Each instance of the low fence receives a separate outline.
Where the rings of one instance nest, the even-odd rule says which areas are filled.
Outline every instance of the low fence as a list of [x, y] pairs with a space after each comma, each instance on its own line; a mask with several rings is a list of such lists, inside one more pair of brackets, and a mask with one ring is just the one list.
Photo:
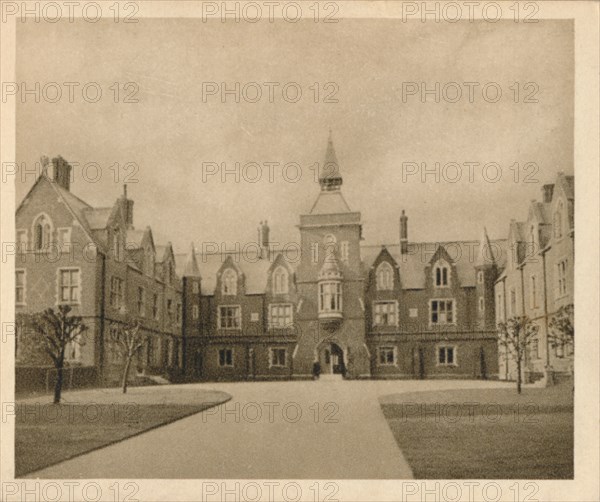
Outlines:
[[[15, 369], [15, 393], [38, 392], [51, 392], [54, 388], [57, 376], [57, 371], [54, 367], [44, 366], [17, 366]], [[63, 390], [68, 390], [98, 386], [98, 372], [96, 367], [84, 366], [70, 366], [63, 369]]]

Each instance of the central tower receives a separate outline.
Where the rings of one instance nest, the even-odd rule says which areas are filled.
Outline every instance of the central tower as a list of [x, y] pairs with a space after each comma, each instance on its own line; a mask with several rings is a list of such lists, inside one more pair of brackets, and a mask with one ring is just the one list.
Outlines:
[[320, 364], [322, 374], [339, 373], [348, 378], [368, 377], [370, 373], [370, 361], [365, 341], [364, 286], [361, 266], [360, 245], [362, 230], [360, 212], [352, 212], [341, 192], [343, 180], [330, 132], [323, 165], [319, 175], [320, 192], [309, 213], [300, 216], [301, 260], [297, 270], [298, 293], [302, 300], [296, 318], [300, 333], [297, 352], [294, 362], [294, 372], [300, 376], [310, 375], [316, 362]]

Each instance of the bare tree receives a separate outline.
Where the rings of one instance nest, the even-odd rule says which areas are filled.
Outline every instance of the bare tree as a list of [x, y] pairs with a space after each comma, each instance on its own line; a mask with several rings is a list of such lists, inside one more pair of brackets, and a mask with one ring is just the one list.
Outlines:
[[141, 326], [139, 320], [130, 320], [122, 325], [115, 331], [110, 333], [110, 337], [114, 348], [121, 358], [123, 363], [122, 384], [122, 392], [127, 393], [128, 379], [131, 364], [133, 359], [141, 348], [147, 343], [147, 339], [140, 331]]
[[574, 349], [574, 304], [569, 304], [558, 309], [556, 313], [551, 318], [548, 325], [549, 331], [549, 340], [552, 348], [568, 346]]
[[42, 348], [51, 358], [57, 371], [54, 393], [54, 404], [60, 403], [62, 390], [65, 355], [67, 347], [73, 344], [84, 345], [83, 335], [87, 329], [80, 316], [70, 315], [71, 307], [67, 305], [60, 305], [55, 312], [51, 307], [39, 313], [18, 315], [17, 323], [24, 329], [28, 329], [32, 337], [29, 345]]
[[539, 330], [539, 326], [526, 316], [515, 316], [498, 325], [498, 337], [499, 343], [504, 349], [504, 353], [505, 357], [513, 359], [517, 367], [517, 391], [520, 395], [522, 388], [522, 369], [528, 348], [536, 337]]

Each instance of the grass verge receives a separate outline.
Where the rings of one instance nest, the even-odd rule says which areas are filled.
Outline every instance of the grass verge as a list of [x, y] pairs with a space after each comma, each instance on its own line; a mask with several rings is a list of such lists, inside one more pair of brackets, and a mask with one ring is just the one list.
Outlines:
[[32, 472], [122, 440], [202, 411], [221, 403], [181, 404], [142, 404], [122, 403], [100, 404], [68, 403], [57, 405], [27, 404], [17, 404], [16, 413], [15, 440], [15, 477], [20, 477]]
[[410, 465], [417, 479], [573, 479], [574, 418], [571, 384], [564, 384], [546, 389], [528, 388], [520, 396], [513, 389], [484, 389], [400, 394], [381, 398], [382, 409], [399, 447]]

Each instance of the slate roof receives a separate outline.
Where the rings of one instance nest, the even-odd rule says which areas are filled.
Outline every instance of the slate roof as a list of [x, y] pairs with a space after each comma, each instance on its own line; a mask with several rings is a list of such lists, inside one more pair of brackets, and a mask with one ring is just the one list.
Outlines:
[[309, 214], [334, 214], [347, 213], [351, 212], [350, 208], [344, 198], [340, 191], [321, 191], [318, 196]]
[[[383, 245], [361, 245], [363, 269], [366, 275], [384, 247], [388, 250], [398, 265], [403, 289], [423, 289], [425, 285], [425, 268], [429, 263], [438, 246], [444, 246], [452, 258], [457, 258], [454, 262], [462, 287], [474, 287], [476, 283], [475, 267], [480, 251], [480, 243], [478, 241], [436, 242], [410, 243], [407, 254], [401, 254], [399, 244]], [[201, 280], [201, 294], [209, 296], [214, 294], [217, 282], [217, 274], [227, 259], [231, 256], [234, 266], [244, 275], [247, 294], [262, 294], [266, 291], [269, 270], [276, 258], [259, 259], [255, 256], [244, 256], [235, 253], [211, 254], [196, 253], [195, 258]], [[489, 240], [496, 264], [502, 267], [506, 263], [508, 245], [506, 240]], [[176, 258], [176, 271], [179, 276], [183, 276], [189, 264], [190, 255], [178, 254]], [[287, 263], [294, 270], [297, 263]]]
[[155, 245], [156, 260], [154, 260], [158, 263], [160, 263], [164, 262], [168, 255], [169, 245]]
[[127, 232], [127, 245], [128, 249], [137, 248], [141, 247], [141, 244], [146, 231], [145, 230], [129, 229]]
[[[481, 244], [477, 241], [436, 242], [409, 243], [407, 254], [401, 254], [399, 244], [385, 245], [367, 245], [361, 246], [361, 253], [365, 272], [368, 272], [381, 252], [384, 246], [391, 255], [399, 268], [400, 279], [403, 289], [423, 289], [425, 285], [425, 268], [430, 262], [438, 246], [443, 246], [453, 260], [462, 287], [474, 287], [476, 283], [475, 267]], [[490, 240], [492, 252], [497, 265], [503, 266], [506, 261], [508, 246], [506, 240]]]
[[88, 207], [83, 210], [83, 214], [87, 221], [89, 226], [93, 230], [101, 230], [106, 228], [109, 219], [113, 211], [113, 207], [100, 208], [96, 208]]

